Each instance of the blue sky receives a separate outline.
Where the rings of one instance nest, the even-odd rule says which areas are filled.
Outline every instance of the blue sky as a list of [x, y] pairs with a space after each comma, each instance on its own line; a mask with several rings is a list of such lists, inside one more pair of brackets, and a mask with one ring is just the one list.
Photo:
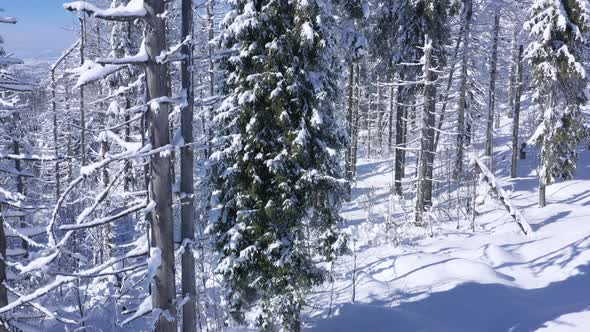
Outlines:
[[43, 59], [57, 56], [76, 39], [75, 34], [72, 30], [75, 23], [76, 15], [65, 11], [62, 5], [66, 0], [0, 0], [0, 8], [5, 9], [2, 15], [16, 17], [19, 22], [15, 25], [0, 24], [0, 33], [5, 41], [4, 46], [8, 53], [12, 52], [23, 58], [39, 58]]

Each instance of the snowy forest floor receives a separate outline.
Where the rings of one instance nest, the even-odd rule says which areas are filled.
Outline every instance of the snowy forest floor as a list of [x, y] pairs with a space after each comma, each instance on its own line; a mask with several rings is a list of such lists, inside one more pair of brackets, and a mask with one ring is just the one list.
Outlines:
[[[343, 216], [347, 221], [345, 230], [352, 237], [356, 253], [356, 298], [352, 301], [355, 255], [341, 257], [334, 266], [335, 280], [320, 287], [310, 295], [305, 327], [310, 331], [514, 331], [589, 331], [590, 325], [590, 152], [581, 153], [575, 180], [553, 184], [547, 188], [548, 207], [538, 208], [536, 157], [531, 155], [519, 164], [519, 178], [509, 179], [510, 151], [506, 143], [497, 144], [497, 178], [535, 231], [531, 236], [522, 235], [517, 225], [497, 202], [488, 199], [484, 205], [479, 206], [475, 232], [471, 231], [470, 221], [462, 220], [458, 229], [455, 221], [435, 223], [431, 230], [409, 226], [399, 236], [401, 243], [396, 247], [392, 238], [386, 234], [384, 216], [389, 204], [392, 160], [359, 160], [358, 181], [351, 201], [343, 207]], [[367, 214], [367, 199], [373, 202], [371, 218]], [[511, 127], [507, 121], [500, 131], [507, 134]], [[396, 220], [404, 218], [402, 213], [396, 215]]]

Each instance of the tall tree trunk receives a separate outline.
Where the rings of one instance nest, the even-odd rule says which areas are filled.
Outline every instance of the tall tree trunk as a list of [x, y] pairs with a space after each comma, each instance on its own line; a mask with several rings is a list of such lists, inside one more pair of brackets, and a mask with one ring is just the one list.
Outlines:
[[[436, 108], [437, 84], [431, 84], [429, 93], [430, 99], [427, 105], [429, 110], [428, 127], [428, 136], [429, 150], [427, 154], [428, 159], [424, 195], [424, 201], [425, 207], [432, 207], [433, 179], [434, 163], [436, 155], [436, 152], [434, 144], [435, 136]], [[432, 81], [435, 82], [437, 78], [436, 73], [432, 72]]]
[[381, 155], [382, 145], [382, 110], [381, 106], [382, 100], [382, 88], [380, 84], [379, 80], [377, 80], [378, 87], [376, 107], [377, 117], [376, 131], [377, 139], [377, 145], [378, 151], [377, 156]]
[[[425, 61], [423, 66], [424, 88], [424, 103], [422, 110], [420, 129], [420, 147], [418, 159], [417, 180], [417, 188], [415, 212], [416, 212], [415, 218], [417, 225], [424, 225], [423, 214], [427, 206], [426, 197], [431, 195], [432, 186], [428, 184], [432, 180], [428, 178], [428, 165], [431, 159], [432, 147], [434, 137], [431, 135], [433, 131], [434, 115], [433, 108], [435, 101], [434, 77], [432, 69], [432, 41], [427, 34], [425, 38], [424, 51], [424, 57]], [[430, 195], [426, 194], [430, 189]]]
[[360, 108], [361, 92], [360, 86], [361, 74], [361, 68], [360, 63], [356, 63], [356, 73], [355, 94], [356, 96], [354, 110], [355, 108], [354, 123], [353, 148], [352, 155], [352, 162], [351, 164], [353, 172], [353, 178], [356, 176], [358, 151], [358, 144], [360, 125], [360, 116], [361, 112]]
[[388, 129], [388, 152], [390, 156], [393, 151], [393, 143], [394, 139], [393, 134], [393, 121], [395, 109], [394, 103], [395, 97], [395, 88], [393, 84], [390, 88], [389, 105]]
[[[79, 93], [80, 123], [80, 156], [81, 164], [84, 165], [86, 164], [86, 144], [85, 140], [86, 134], [85, 108], [84, 93], [84, 86], [81, 86]], [[80, 65], [83, 65], [85, 60], [85, 53], [86, 31], [86, 22], [85, 18], [86, 14], [82, 12], [80, 20], [80, 60]]]
[[[493, 38], [492, 51], [490, 67], [490, 82], [488, 100], [488, 113], [486, 133], [486, 138], [485, 155], [492, 158], [493, 150], [493, 127], [495, 107], [496, 97], [496, 87], [497, 67], [498, 47], [498, 43], [500, 26], [500, 16], [497, 12], [494, 19]], [[493, 170], [493, 162], [490, 158], [490, 170]]]
[[[103, 232], [103, 241], [102, 245], [103, 247], [100, 253], [100, 263], [107, 259], [111, 257], [112, 231], [112, 227], [111, 223], [107, 223], [102, 230]], [[103, 160], [107, 158], [107, 155], [110, 150], [109, 139], [105, 132], [101, 135], [100, 140], [100, 155]], [[110, 180], [109, 168], [106, 165], [102, 170], [102, 180], [103, 188], [107, 188], [109, 184]], [[107, 197], [106, 200], [105, 205], [109, 204]]]
[[[0, 259], [0, 307], [8, 306], [8, 292], [5, 284], [7, 281], [6, 264], [4, 259]], [[4, 226], [4, 219], [2, 210], [4, 207], [0, 202], [0, 254], [2, 257], [6, 257], [7, 245], [7, 240], [5, 235]], [[0, 332], [6, 332], [9, 330], [2, 324], [0, 324]]]
[[[132, 170], [131, 163], [125, 163], [125, 168], [124, 188], [125, 192], [131, 191], [131, 184], [133, 180]], [[131, 130], [130, 115], [128, 111], [125, 112], [124, 120], [126, 123], [124, 133], [124, 138], [125, 142], [131, 142]], [[125, 104], [126, 110], [130, 109], [132, 104], [131, 99], [130, 92], [125, 95]], [[130, 40], [132, 39], [132, 23], [128, 21], [126, 25], [127, 27], [127, 39]]]
[[[215, 0], [209, 0], [207, 5], [208, 23], [208, 39], [209, 43], [208, 48], [208, 65], [209, 87], [209, 97], [213, 97], [215, 95], [215, 91], [214, 58], [213, 60], [214, 52], [214, 48], [213, 44], [214, 40], [214, 15]], [[213, 138], [213, 134], [212, 130], [213, 126], [208, 126], [207, 137], [208, 144], [207, 155], [207, 159], [212, 153], [212, 147], [211, 142]], [[214, 106], [210, 106], [208, 114], [209, 122], [213, 118]], [[208, 192], [207, 196], [210, 197], [212, 193]]]
[[[406, 122], [405, 114], [406, 106], [402, 106], [401, 103], [407, 89], [399, 85], [396, 98], [397, 103], [396, 110], [395, 149], [394, 182], [394, 190], [397, 195], [402, 195], [402, 180], [404, 176], [405, 163], [405, 138], [404, 138]], [[403, 80], [402, 76], [399, 78]]]
[[[183, 242], [187, 242], [181, 259], [182, 267], [182, 296], [188, 299], [183, 307], [183, 332], [196, 332], [197, 321], [196, 316], [196, 279], [195, 260], [192, 243], [195, 239], [194, 214], [194, 202], [193, 176], [194, 160], [193, 147], [189, 144], [193, 143], [193, 119], [194, 93], [192, 81], [192, 64], [193, 60], [192, 43], [182, 46], [182, 52], [186, 60], [181, 63], [181, 72], [182, 90], [186, 92], [187, 98], [187, 103], [181, 112], [181, 132], [186, 146], [181, 149], [180, 170], [181, 212], [181, 237]], [[182, 0], [182, 32], [181, 41], [188, 37], [192, 38], [193, 28], [193, 15], [192, 0]]]
[[459, 180], [463, 172], [463, 164], [464, 150], [466, 135], [465, 121], [467, 110], [467, 94], [468, 72], [468, 67], [471, 24], [473, 11], [473, 0], [465, 0], [464, 5], [464, 27], [463, 32], [464, 36], [463, 41], [460, 88], [459, 109], [457, 129], [456, 156], [454, 174], [455, 179]]
[[[22, 167], [20, 159], [14, 159], [14, 165], [15, 169], [18, 174], [16, 177], [16, 184], [17, 192], [22, 195], [25, 196], [25, 189], [22, 175], [20, 175], [22, 171]], [[13, 153], [16, 155], [20, 155], [20, 146], [19, 142], [20, 136], [16, 132], [12, 134], [16, 137], [13, 140]], [[28, 251], [28, 243], [24, 239], [20, 241], [22, 249], [26, 252]], [[19, 216], [19, 226], [22, 228], [26, 227], [24, 216]], [[24, 254], [26, 258], [29, 254]]]
[[[354, 64], [351, 60], [349, 66], [348, 91], [348, 103], [347, 118], [348, 132], [351, 138], [353, 137], [353, 105], [354, 101], [353, 97], [354, 73]], [[346, 175], [348, 180], [352, 180], [352, 153], [353, 147], [351, 143], [347, 149], [345, 159], [346, 171]]]
[[511, 178], [516, 178], [517, 176], [518, 145], [519, 141], [519, 123], [521, 100], [522, 91], [523, 67], [522, 59], [524, 46], [520, 44], [518, 59], [518, 76], [516, 88], [516, 92], [514, 100], [513, 125], [512, 149], [511, 172]]
[[367, 135], [366, 139], [367, 157], [369, 159], [371, 158], [372, 140], [372, 95], [371, 86], [370, 83], [367, 87], [368, 103], [366, 114], [366, 122]]
[[510, 77], [509, 88], [509, 110], [508, 117], [511, 118], [513, 117], [514, 104], [515, 100], [517, 75], [517, 70], [519, 65], [518, 62], [518, 42], [517, 44], [519, 24], [515, 24], [513, 30], [511, 57]]
[[546, 185], [544, 184], [542, 179], [541, 178], [539, 185], [539, 207], [542, 208], [546, 206]]
[[[168, 312], [175, 319], [168, 320], [165, 315], [161, 315], [155, 325], [155, 332], [167, 332], [176, 331], [177, 327], [175, 298], [176, 294], [175, 285], [174, 246], [172, 206], [171, 162], [168, 154], [156, 154], [150, 157], [150, 197], [157, 204], [152, 214], [152, 246], [161, 250], [161, 263], [156, 272], [152, 289], [153, 308]], [[166, 50], [166, 30], [164, 18], [165, 4], [162, 0], [144, 0], [144, 5], [148, 13], [145, 22], [145, 45], [149, 59], [145, 68], [146, 73], [147, 93], [151, 100], [168, 96], [170, 90], [168, 73], [166, 64], [158, 63], [155, 58]], [[170, 104], [150, 102], [148, 122], [150, 140], [153, 150], [170, 144], [169, 129], [169, 114]]]
[[55, 164], [54, 172], [55, 180], [56, 201], [58, 200], [61, 194], [60, 173], [60, 163], [57, 158], [59, 154], [58, 131], [58, 124], [57, 117], [58, 119], [57, 110], [57, 97], [56, 88], [55, 69], [51, 69], [51, 88], [52, 100], [53, 122], [53, 135], [54, 151], [56, 159]]

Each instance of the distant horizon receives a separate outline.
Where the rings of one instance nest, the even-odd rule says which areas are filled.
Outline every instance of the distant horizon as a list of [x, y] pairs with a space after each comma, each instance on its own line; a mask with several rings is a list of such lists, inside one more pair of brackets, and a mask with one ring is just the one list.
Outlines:
[[3, 46], [6, 51], [26, 61], [37, 60], [51, 60], [60, 56], [64, 50], [75, 41], [76, 37], [74, 31], [75, 15], [64, 10], [62, 5], [66, 0], [20, 0], [16, 1], [6, 1], [0, 2], [0, 7], [4, 10], [0, 15], [14, 17], [18, 20], [17, 24], [0, 24], [0, 34], [4, 40]]

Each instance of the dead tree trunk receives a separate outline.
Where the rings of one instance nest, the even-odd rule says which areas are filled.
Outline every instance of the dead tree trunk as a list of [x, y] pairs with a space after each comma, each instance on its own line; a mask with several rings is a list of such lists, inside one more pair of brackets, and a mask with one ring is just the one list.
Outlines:
[[58, 159], [59, 151], [58, 135], [57, 104], [56, 97], [57, 99], [55, 72], [55, 68], [52, 68], [51, 73], [51, 88], [52, 100], [53, 122], [53, 135], [54, 151], [56, 159], [54, 171], [56, 196], [55, 197], [56, 201], [58, 200], [61, 194], [60, 173], [60, 163]]
[[382, 100], [382, 88], [378, 81], [377, 94], [376, 110], [377, 114], [376, 132], [377, 138], [377, 155], [378, 157], [381, 153], [382, 147], [382, 110], [381, 106]]
[[[7, 280], [6, 268], [6, 264], [4, 259], [0, 259], [0, 307], [8, 306], [8, 293], [5, 284]], [[7, 245], [7, 240], [5, 235], [4, 226], [5, 221], [3, 215], [2, 208], [3, 210], [3, 206], [0, 202], [0, 254], [2, 257], [6, 257]], [[3, 324], [0, 324], [0, 332], [8, 331]]]
[[[473, 158], [473, 165], [475, 169], [480, 175], [480, 183], [485, 184], [488, 188], [488, 192], [491, 192], [500, 202], [514, 220], [519, 226], [523, 234], [527, 235], [533, 232], [530, 225], [512, 203], [508, 195], [494, 177], [490, 170], [486, 168], [483, 162], [477, 158]], [[473, 207], [475, 210], [475, 203]]]
[[515, 24], [513, 29], [511, 61], [510, 73], [509, 92], [509, 110], [508, 117], [511, 118], [513, 117], [514, 104], [515, 100], [516, 88], [517, 73], [518, 65], [518, 57], [517, 42], [519, 25]]
[[[80, 159], [83, 166], [86, 164], [86, 153], [85, 149], [86, 145], [85, 139], [86, 135], [85, 106], [84, 95], [84, 86], [81, 86], [79, 93], [80, 129]], [[80, 46], [79, 50], [80, 54], [80, 65], [83, 65], [85, 60], [85, 41], [86, 28], [85, 13], [81, 13], [82, 17], [80, 19]]]
[[424, 51], [424, 63], [423, 67], [424, 87], [424, 105], [422, 108], [422, 112], [420, 130], [420, 147], [418, 159], [417, 180], [417, 188], [415, 212], [415, 218], [416, 224], [421, 225], [424, 223], [423, 216], [427, 206], [426, 197], [428, 196], [427, 191], [432, 190], [432, 186], [427, 183], [432, 181], [428, 177], [428, 165], [431, 158], [430, 156], [434, 137], [431, 135], [434, 118], [434, 114], [432, 105], [435, 101], [434, 91], [434, 76], [432, 70], [432, 41], [427, 34], [425, 38]]
[[523, 59], [522, 61], [523, 53], [523, 45], [520, 45], [517, 66], [518, 64], [518, 75], [516, 88], [516, 92], [514, 100], [513, 125], [512, 150], [511, 175], [512, 179], [513, 178], [517, 177], [517, 161], [519, 137], [519, 124], [520, 110], [522, 90], [523, 68]]
[[[395, 149], [394, 182], [394, 190], [397, 195], [402, 196], [402, 179], [404, 178], [405, 166], [405, 129], [407, 125], [406, 119], [407, 107], [402, 105], [403, 98], [406, 94], [407, 88], [399, 85], [396, 98], [396, 110]], [[403, 80], [403, 76], [400, 74], [400, 80]]]
[[[181, 210], [181, 238], [186, 247], [181, 257], [182, 269], [182, 296], [188, 299], [183, 308], [183, 332], [196, 332], [196, 282], [195, 257], [193, 253], [193, 243], [195, 239], [194, 214], [194, 198], [193, 179], [194, 157], [193, 149], [190, 145], [193, 141], [193, 121], [194, 93], [192, 81], [192, 64], [193, 60], [192, 43], [183, 45], [182, 52], [185, 58], [181, 65], [181, 72], [182, 90], [186, 92], [187, 98], [187, 103], [181, 112], [181, 132], [186, 146], [181, 149], [180, 170]], [[193, 24], [193, 15], [192, 0], [182, 0], [182, 33], [181, 40], [192, 38]]]
[[[424, 199], [425, 207], [430, 208], [432, 205], [433, 181], [434, 173], [434, 165], [436, 154], [436, 150], [434, 145], [435, 135], [436, 108], [437, 94], [437, 88], [436, 84], [431, 84], [429, 93], [430, 99], [427, 105], [429, 110], [428, 129], [429, 150], [427, 154], [428, 159], [424, 195]], [[436, 73], [432, 73], [432, 82], [436, 81], [437, 77]]]
[[[152, 223], [152, 246], [161, 250], [161, 263], [156, 272], [154, 286], [152, 290], [153, 308], [168, 312], [174, 319], [169, 321], [164, 314], [160, 316], [155, 326], [155, 331], [160, 332], [176, 331], [177, 327], [176, 321], [174, 247], [172, 204], [171, 163], [169, 155], [165, 154], [156, 154], [150, 157], [150, 197], [156, 204], [153, 214]], [[159, 63], [156, 59], [161, 53], [166, 51], [166, 28], [164, 19], [165, 3], [160, 0], [144, 0], [144, 5], [148, 13], [145, 19], [145, 45], [148, 56], [148, 60], [145, 67], [148, 96], [152, 100], [170, 95], [169, 78], [166, 64]], [[170, 104], [164, 103], [150, 102], [148, 117], [149, 137], [154, 150], [166, 146], [170, 143], [169, 132], [169, 116]]]
[[353, 144], [351, 160], [352, 159], [351, 165], [352, 169], [352, 178], [356, 177], [356, 167], [358, 152], [358, 143], [360, 124], [360, 100], [361, 96], [360, 87], [360, 65], [361, 64], [357, 63], [356, 68], [356, 75], [354, 87], [355, 90], [354, 111], [355, 112], [353, 122]]
[[463, 36], [464, 34], [462, 52], [461, 75], [458, 119], [457, 124], [456, 160], [455, 161], [454, 178], [459, 180], [463, 172], [463, 163], [465, 139], [466, 138], [465, 121], [467, 110], [467, 94], [469, 50], [471, 25], [473, 10], [473, 0], [465, 0], [464, 8]]
[[[354, 65], [352, 60], [349, 65], [348, 91], [348, 104], [347, 117], [348, 133], [352, 139], [353, 133], [353, 99], [354, 69]], [[346, 172], [347, 179], [350, 180], [352, 179], [352, 151], [353, 147], [351, 143], [347, 149], [345, 158]]]
[[369, 160], [371, 158], [372, 140], [372, 95], [371, 86], [369, 83], [367, 87], [368, 103], [367, 110], [365, 114], [366, 114], [366, 123], [365, 121], [367, 131], [366, 144], [367, 153], [366, 155]]
[[395, 109], [394, 105], [395, 95], [394, 97], [395, 92], [395, 88], [393, 85], [390, 87], [389, 106], [388, 128], [388, 150], [389, 156], [393, 151], [393, 121]]
[[[21, 161], [16, 157], [14, 161], [15, 165], [14, 166], [17, 173], [16, 178], [16, 186], [18, 194], [25, 195], [25, 189], [22, 174], [22, 168]], [[20, 155], [20, 146], [19, 142], [20, 136], [17, 132], [13, 133], [14, 137], [13, 142], [13, 151], [14, 155]], [[28, 256], [27, 251], [28, 253], [28, 243], [23, 239], [21, 242], [21, 246], [25, 253], [26, 257]], [[22, 229], [26, 227], [24, 216], [19, 216], [19, 225]]]
[[[496, 95], [496, 86], [497, 68], [498, 46], [500, 18], [499, 12], [494, 17], [493, 40], [490, 68], [490, 82], [488, 100], [488, 114], [486, 134], [485, 156], [492, 157], [493, 151], [493, 129]], [[493, 163], [492, 158], [490, 160], [490, 167]]]

